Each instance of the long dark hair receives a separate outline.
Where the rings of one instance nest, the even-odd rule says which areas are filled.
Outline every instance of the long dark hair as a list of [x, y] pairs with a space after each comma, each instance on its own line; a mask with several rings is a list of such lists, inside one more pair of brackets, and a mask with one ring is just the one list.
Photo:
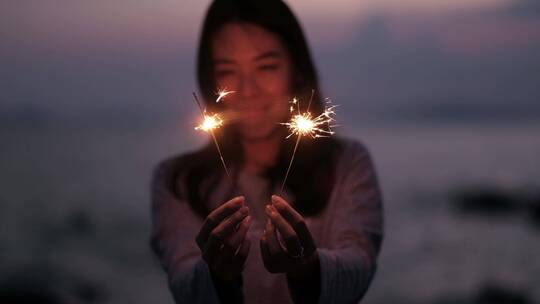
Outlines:
[[[210, 41], [215, 32], [229, 22], [242, 22], [256, 25], [278, 36], [289, 53], [292, 67], [292, 93], [302, 101], [301, 108], [306, 109], [309, 97], [314, 92], [310, 110], [314, 115], [318, 115], [324, 111], [324, 104], [321, 98], [317, 75], [307, 43], [300, 25], [291, 10], [280, 0], [267, 1], [255, 0], [214, 0], [208, 9], [200, 37], [197, 65], [197, 77], [199, 87], [208, 111], [219, 112], [223, 110], [223, 103], [207, 102], [214, 100], [216, 87], [212, 62]], [[287, 181], [287, 188], [295, 197], [294, 207], [303, 215], [315, 215], [321, 212], [327, 204], [334, 184], [334, 172], [336, 156], [341, 147], [334, 138], [320, 138], [315, 141], [305, 140], [300, 142], [292, 170]], [[206, 216], [209, 212], [205, 203], [210, 194], [208, 190], [213, 188], [224, 173], [212, 142], [211, 141], [200, 150], [186, 155], [177, 164], [177, 172], [171, 181], [171, 186], [179, 196], [184, 196], [199, 215]], [[231, 164], [240, 164], [243, 160], [240, 138], [232, 125], [222, 127], [216, 134], [221, 145], [225, 159]], [[274, 166], [267, 169], [264, 175], [269, 178], [273, 185], [282, 182], [295, 142], [293, 137], [281, 144], [278, 160]], [[177, 186], [183, 183], [186, 187], [182, 192]], [[207, 185], [201, 190], [202, 183]]]

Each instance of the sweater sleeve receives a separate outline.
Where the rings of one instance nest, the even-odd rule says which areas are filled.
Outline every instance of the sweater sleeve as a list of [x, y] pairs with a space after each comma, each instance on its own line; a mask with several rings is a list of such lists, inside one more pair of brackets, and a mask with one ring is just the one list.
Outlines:
[[172, 193], [167, 185], [172, 176], [171, 159], [159, 164], [153, 172], [151, 186], [151, 196], [152, 224], [151, 245], [167, 275], [170, 290], [176, 303], [220, 303], [218, 294], [212, 280], [212, 276], [206, 263], [202, 258], [200, 251], [195, 241], [196, 236], [204, 221], [192, 211], [187, 201], [180, 199]]
[[376, 260], [382, 241], [383, 231], [382, 199], [374, 168], [369, 153], [360, 143], [354, 142], [348, 151], [341, 168], [344, 177], [337, 186], [340, 194], [338, 200], [332, 205], [333, 225], [331, 229], [331, 242], [329, 248], [318, 248], [319, 254], [321, 280], [321, 287], [319, 303], [358, 303], [367, 291], [376, 270]]

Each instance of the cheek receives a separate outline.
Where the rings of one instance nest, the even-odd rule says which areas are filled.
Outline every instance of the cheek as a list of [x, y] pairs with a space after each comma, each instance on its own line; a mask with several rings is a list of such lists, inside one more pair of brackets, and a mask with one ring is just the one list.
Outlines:
[[265, 74], [259, 76], [259, 81], [258, 81], [260, 88], [269, 93], [272, 93], [276, 95], [288, 95], [290, 91], [290, 87], [291, 79], [290, 74], [287, 70], [283, 69], [272, 73]]
[[215, 82], [217, 89], [236, 90], [237, 90], [238, 82], [238, 78], [236, 75], [232, 74], [231, 75], [225, 76], [214, 76]]

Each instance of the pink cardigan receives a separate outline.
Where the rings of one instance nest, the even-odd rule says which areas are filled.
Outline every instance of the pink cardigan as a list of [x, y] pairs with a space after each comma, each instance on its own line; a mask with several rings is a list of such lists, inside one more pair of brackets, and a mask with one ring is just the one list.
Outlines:
[[[306, 221], [318, 247], [320, 266], [320, 290], [313, 291], [319, 293], [319, 303], [358, 303], [366, 292], [373, 278], [376, 268], [376, 261], [383, 236], [383, 220], [382, 199], [373, 164], [365, 147], [357, 141], [346, 139], [339, 139], [344, 147], [336, 167], [336, 180], [328, 205], [321, 214], [315, 217], [306, 217]], [[174, 165], [179, 155], [161, 162], [154, 171], [151, 187], [152, 207], [152, 233], [151, 240], [155, 251], [168, 275], [169, 286], [176, 303], [221, 303], [215, 288], [207, 264], [201, 259], [201, 253], [195, 242], [195, 238], [201, 227], [204, 219], [195, 214], [185, 200], [179, 199], [170, 192], [165, 181], [170, 179]], [[246, 202], [252, 211], [252, 225], [248, 234], [251, 239], [252, 245], [243, 275], [243, 285], [244, 303], [294, 303], [295, 295], [290, 289], [285, 274], [270, 274], [264, 268], [259, 250], [259, 241], [264, 224], [263, 208], [270, 198], [270, 192], [263, 189], [265, 181], [257, 177], [239, 173], [239, 185], [245, 189]], [[230, 198], [223, 197], [230, 190], [228, 181], [223, 178], [218, 184], [209, 201], [210, 211]], [[284, 198], [289, 201], [295, 201], [292, 196], [285, 193]], [[273, 193], [278, 193], [278, 189], [273, 189]]]

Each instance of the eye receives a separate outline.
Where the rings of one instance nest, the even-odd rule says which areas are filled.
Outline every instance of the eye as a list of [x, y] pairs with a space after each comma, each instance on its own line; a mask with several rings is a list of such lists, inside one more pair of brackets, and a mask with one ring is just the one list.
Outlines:
[[225, 70], [220, 70], [216, 71], [216, 77], [224, 77], [229, 76], [234, 74], [234, 70], [230, 69], [225, 69], [227, 70], [223, 69]]
[[277, 64], [268, 64], [264, 65], [260, 65], [258, 69], [262, 71], [273, 71], [278, 69], [279, 65]]

